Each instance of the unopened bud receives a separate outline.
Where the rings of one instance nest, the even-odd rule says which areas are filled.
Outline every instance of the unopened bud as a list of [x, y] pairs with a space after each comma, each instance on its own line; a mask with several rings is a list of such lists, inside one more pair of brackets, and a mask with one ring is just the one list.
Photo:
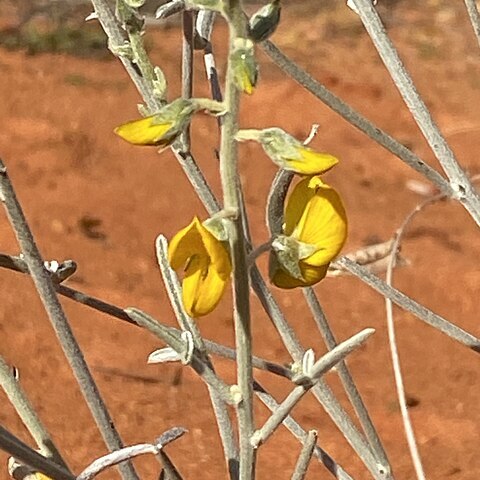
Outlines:
[[258, 70], [254, 54], [254, 44], [251, 40], [243, 38], [236, 38], [234, 46], [234, 51], [232, 55], [232, 64], [235, 84], [240, 91], [249, 94], [253, 93], [254, 88], [256, 85], [258, 77]]
[[262, 7], [250, 18], [249, 25], [249, 37], [256, 43], [262, 42], [269, 38], [274, 32], [279, 24], [281, 11], [280, 0], [273, 0], [272, 2]]

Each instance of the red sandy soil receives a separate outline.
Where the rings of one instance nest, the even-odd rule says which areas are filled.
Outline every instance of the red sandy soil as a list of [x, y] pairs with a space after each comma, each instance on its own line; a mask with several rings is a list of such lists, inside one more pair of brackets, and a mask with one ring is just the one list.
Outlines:
[[[169, 237], [196, 215], [206, 215], [171, 152], [129, 146], [113, 135], [113, 127], [137, 116], [138, 95], [118, 61], [101, 61], [48, 54], [33, 56], [1, 49], [0, 150], [43, 255], [48, 259], [76, 259], [80, 270], [66, 284], [121, 306], [137, 306], [170, 325], [176, 324], [156, 264], [153, 244], [159, 232]], [[186, 478], [227, 478], [206, 388], [189, 368], [179, 377], [178, 365], [148, 366], [145, 358], [161, 344], [149, 333], [66, 300], [63, 305], [125, 444], [149, 441], [176, 424], [190, 431], [168, 451]], [[351, 222], [347, 250], [390, 238], [408, 213], [424, 198], [406, 187], [407, 181], [423, 179], [287, 78], [260, 52], [261, 79], [254, 95], [243, 102], [242, 125], [248, 127], [280, 126], [302, 139], [314, 122], [322, 125], [312, 146], [335, 154], [343, 161], [326, 177], [343, 195]], [[399, 347], [411, 416], [428, 478], [476, 480], [480, 475], [479, 356], [400, 309], [394, 309]], [[422, 13], [407, 1], [393, 12], [387, 12], [390, 31], [419, 89], [465, 169], [478, 174], [480, 82], [479, 51], [461, 2], [431, 2]], [[5, 270], [0, 273], [0, 353], [21, 372], [21, 382], [75, 472], [106, 451], [28, 277]], [[274, 38], [292, 57], [335, 92], [430, 163], [439, 168], [355, 15], [306, 7], [303, 13], [286, 7], [283, 22]], [[445, 202], [428, 208], [410, 227], [401, 252], [412, 264], [395, 272], [395, 286], [477, 336], [480, 246], [477, 227], [460, 205]], [[398, 480], [414, 478], [397, 404], [387, 339], [384, 300], [356, 278], [325, 279], [316, 289], [338, 339], [344, 339], [366, 327], [374, 327], [377, 333], [348, 362], [390, 457]], [[241, 168], [255, 241], [261, 243], [267, 236], [263, 222], [265, 199], [275, 168], [256, 146], [241, 146]], [[371, 477], [322, 409], [309, 395], [293, 413], [305, 429], [319, 429], [319, 443], [357, 480]], [[259, 452], [258, 478], [290, 478], [300, 445], [282, 428]], [[273, 291], [305, 346], [321, 354], [325, 349], [299, 292]], [[173, 29], [149, 34], [153, 59], [165, 70], [173, 99], [179, 90], [179, 31]], [[193, 121], [194, 153], [216, 193], [220, 193], [214, 149], [217, 139], [216, 122], [204, 116]], [[281, 364], [291, 361], [257, 300], [253, 299], [254, 352]], [[212, 314], [198, 322], [205, 337], [233, 345], [233, 331], [228, 299]], [[29, 443], [29, 436], [6, 398], [1, 396], [0, 422]], [[17, 254], [19, 250], [3, 213], [0, 217], [0, 251]], [[261, 372], [257, 377], [281, 400], [291, 388], [288, 384]], [[157, 478], [158, 464], [150, 457], [135, 462], [143, 478]], [[196, 94], [207, 94], [200, 55], [195, 69], [199, 85]], [[232, 363], [217, 361], [218, 370], [229, 382], [234, 380]], [[331, 478], [321, 465], [313, 461], [308, 478]], [[219, 68], [223, 71], [225, 30], [217, 35]], [[327, 379], [350, 412], [334, 372]], [[257, 426], [268, 417], [265, 407], [257, 405]], [[1, 454], [1, 478], [6, 478], [6, 455]], [[112, 470], [100, 478], [118, 478]]]

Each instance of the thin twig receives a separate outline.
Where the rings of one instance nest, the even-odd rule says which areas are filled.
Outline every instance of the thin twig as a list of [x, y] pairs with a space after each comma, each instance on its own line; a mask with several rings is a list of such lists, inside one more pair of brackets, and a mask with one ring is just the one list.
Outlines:
[[282, 169], [280, 169], [276, 174], [270, 188], [267, 200], [266, 211], [266, 224], [271, 236], [272, 237], [281, 234], [283, 229], [284, 215], [285, 201], [287, 193], [294, 176], [292, 172]]
[[[216, 15], [216, 13], [208, 10], [201, 10], [197, 17], [197, 23], [196, 30], [200, 38], [201, 38], [205, 41], [204, 56], [204, 63], [207, 79], [209, 82], [211, 90], [211, 95], [214, 100], [221, 101], [224, 99], [223, 98], [220, 86], [213, 49], [211, 42], [211, 34]], [[221, 124], [222, 119], [219, 117], [219, 124]]]
[[183, 11], [185, 7], [185, 0], [173, 0], [161, 5], [155, 12], [155, 19], [165, 19], [175, 14], [179, 13]]
[[477, 5], [476, 0], [464, 0], [471, 23], [476, 37], [480, 47], [480, 14]]
[[255, 432], [251, 441], [256, 448], [266, 441], [274, 432], [301, 399], [317, 382], [321, 377], [349, 354], [358, 348], [376, 331], [370, 328], [362, 331], [343, 342], [324, 355], [311, 367], [311, 371], [303, 373], [309, 380], [309, 382], [295, 387], [283, 402], [279, 406], [260, 429]]
[[[388, 458], [382, 444], [374, 425], [347, 366], [346, 362], [342, 361], [337, 365], [336, 370], [339, 376], [343, 386], [359, 420], [363, 430], [379, 462], [385, 465], [389, 464]], [[332, 330], [326, 318], [323, 310], [313, 288], [304, 288], [303, 292], [308, 305], [312, 313], [315, 322], [321, 334], [328, 349], [331, 350], [338, 345]]]
[[[392, 302], [389, 298], [385, 298], [389, 342], [398, 400], [410, 453], [418, 480], [424, 480], [426, 479], [422, 463], [408, 409], [398, 349], [397, 345]], [[427, 199], [416, 207], [406, 218], [400, 227], [397, 231], [387, 269], [386, 278], [386, 283], [391, 286], [392, 285], [396, 254], [401, 244], [402, 239], [407, 227], [416, 215], [429, 205], [446, 197], [440, 194]]]
[[41, 472], [55, 480], [75, 480], [76, 477], [59, 465], [58, 465], [51, 459], [45, 457], [38, 453], [0, 425], [0, 449], [11, 455], [23, 464], [28, 466], [37, 471]]
[[[319, 446], [314, 446], [314, 455], [325, 467], [333, 476], [339, 480], [353, 480], [351, 476], [338, 464], [334, 461], [332, 457]], [[276, 411], [279, 406], [279, 403], [257, 382], [254, 383], [254, 390], [256, 395], [272, 413]], [[283, 423], [288, 430], [302, 443], [304, 442], [307, 434], [303, 428], [290, 416], [288, 416], [284, 419]]]
[[318, 434], [315, 430], [310, 430], [306, 436], [305, 441], [303, 445], [292, 476], [290, 480], [304, 480], [306, 476], [309, 464], [313, 456]]
[[40, 453], [44, 456], [50, 458], [56, 463], [70, 473], [70, 469], [58, 450], [51, 437], [26, 395], [17, 378], [13, 375], [12, 370], [0, 355], [0, 384], [7, 396], [10, 402], [14, 407], [19, 416], [38, 446]]
[[[206, 364], [214, 371], [213, 365], [207, 353], [207, 347], [202, 337], [199, 329], [195, 321], [185, 311], [181, 299], [181, 287], [175, 273], [170, 267], [168, 260], [168, 244], [165, 238], [161, 235], [157, 238], [156, 245], [157, 258], [165, 285], [176, 317], [182, 329], [190, 331], [193, 337], [194, 343], [202, 356]], [[237, 473], [236, 468], [238, 464], [238, 449], [234, 437], [233, 429], [227, 408], [225, 404], [216, 391], [208, 385], [208, 388], [217, 422], [225, 456], [226, 463], [232, 479], [236, 478]]]
[[[174, 464], [163, 450], [159, 450], [161, 451], [156, 455], [163, 467], [163, 472], [165, 476], [165, 480], [183, 480]], [[161, 474], [160, 479], [164, 478]]]
[[[347, 413], [336, 399], [329, 387], [323, 380], [320, 380], [313, 390], [314, 395], [319, 401], [325, 410], [335, 423], [344, 436], [375, 478], [380, 478], [384, 479], [389, 477], [379, 471], [385, 472], [389, 470], [389, 465], [379, 464], [379, 461], [374, 456], [368, 444], [352, 422]], [[287, 321], [275, 299], [265, 283], [257, 267], [253, 266], [251, 270], [252, 286], [267, 314], [273, 323], [283, 342], [295, 362], [300, 363], [305, 352], [301, 346], [296, 334]]]
[[452, 150], [433, 119], [425, 103], [419, 94], [410, 76], [402, 62], [396, 49], [387, 34], [378, 13], [372, 4], [371, 0], [353, 0], [358, 10], [358, 14], [398, 90], [402, 96], [414, 119], [449, 179], [453, 193], [452, 197], [460, 201], [470, 214], [476, 223], [480, 226], [480, 196], [475, 189], [464, 171], [459, 164]]
[[387, 298], [391, 300], [400, 307], [412, 313], [419, 319], [476, 352], [480, 354], [480, 339], [469, 333], [452, 323], [415, 301], [398, 290], [392, 287], [375, 275], [369, 272], [366, 268], [359, 265], [345, 257], [342, 257], [335, 262], [341, 267], [345, 269], [375, 290]]
[[[98, 389], [90, 372], [64, 312], [55, 292], [55, 287], [50, 276], [46, 270], [41, 256], [8, 176], [6, 168], [0, 158], [0, 198], [3, 202], [11, 225], [14, 231], [38, 293], [68, 361], [98, 427], [106, 444], [110, 450], [117, 450], [123, 447], [122, 442]], [[131, 462], [121, 466], [122, 475], [125, 479], [138, 480], [137, 476]]]
[[[122, 308], [119, 307], [64, 285], [54, 285], [58, 293], [73, 301], [81, 304], [122, 321], [138, 326], [125, 312]], [[288, 379], [292, 379], [292, 373], [290, 369], [278, 364], [253, 355], [252, 359], [253, 365], [256, 369], [263, 370]], [[210, 340], [202, 338], [208, 353], [232, 360], [236, 360], [236, 353], [234, 349], [220, 344]], [[0, 267], [8, 268], [21, 273], [28, 274], [28, 268], [23, 258], [0, 253]], [[172, 327], [163, 327], [170, 328], [175, 335], [180, 335], [180, 331]]]
[[[182, 427], [174, 427], [168, 431], [156, 440], [154, 444], [146, 443], [129, 446], [103, 456], [97, 459], [93, 462], [79, 474], [76, 480], [90, 480], [98, 475], [108, 468], [134, 458], [141, 455], [149, 454], [158, 455], [167, 444], [179, 438], [185, 434], [187, 430]], [[168, 438], [167, 442], [162, 441], [163, 438]]]
[[[163, 341], [181, 355], [185, 347], [182, 338], [174, 334], [175, 330], [164, 326], [147, 314], [136, 308], [128, 308], [124, 310], [130, 317], [134, 321], [139, 325], [148, 330]], [[216, 391], [224, 401], [230, 404], [235, 404], [230, 391], [230, 387], [217, 376], [208, 365], [205, 364], [198, 351], [194, 350], [189, 359], [190, 365], [204, 381]]]
[[261, 44], [264, 51], [274, 62], [280, 68], [321, 101], [351, 124], [396, 156], [431, 182], [438, 187], [441, 192], [451, 195], [452, 191], [447, 181], [434, 169], [428, 165], [410, 150], [360, 114], [316, 80], [289, 58], [275, 45], [271, 42], [267, 40]]

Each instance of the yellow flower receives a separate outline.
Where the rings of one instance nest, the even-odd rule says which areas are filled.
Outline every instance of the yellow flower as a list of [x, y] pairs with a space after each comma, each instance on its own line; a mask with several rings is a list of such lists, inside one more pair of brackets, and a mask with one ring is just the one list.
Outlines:
[[223, 294], [231, 273], [231, 263], [229, 253], [223, 242], [219, 240], [195, 217], [192, 222], [173, 237], [168, 248], [169, 262], [174, 271], [184, 267], [184, 277], [182, 282], [183, 292], [183, 301], [186, 312], [192, 317], [199, 317], [210, 313], [218, 304]]
[[[275, 240], [270, 257], [270, 277], [273, 284], [281, 288], [290, 288], [310, 286], [322, 280], [326, 275], [329, 263], [339, 254], [346, 240], [347, 234], [347, 219], [345, 210], [339, 194], [332, 188], [323, 182], [317, 175], [302, 180], [297, 184], [289, 197], [285, 211], [284, 239], [280, 238], [279, 246], [275, 249]], [[292, 244], [296, 244], [294, 248], [290, 248]]]
[[165, 147], [171, 145], [189, 123], [193, 114], [195, 111], [195, 107], [192, 101], [188, 99], [179, 98], [161, 108], [157, 113], [151, 116], [123, 124], [115, 129], [115, 133], [125, 140], [135, 145], [153, 145]]
[[251, 129], [240, 130], [236, 135], [236, 139], [240, 141], [249, 140], [253, 140], [259, 142], [268, 156], [281, 168], [302, 175], [317, 175], [322, 174], [329, 170], [338, 163], [338, 159], [330, 154], [317, 152], [296, 139], [281, 129], [275, 127], [261, 130]]

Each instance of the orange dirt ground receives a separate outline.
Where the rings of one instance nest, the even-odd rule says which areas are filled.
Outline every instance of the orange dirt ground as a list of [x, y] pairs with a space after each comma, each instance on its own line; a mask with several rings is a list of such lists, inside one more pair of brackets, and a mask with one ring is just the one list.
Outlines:
[[[170, 325], [176, 324], [156, 264], [153, 244], [159, 232], [169, 237], [196, 215], [206, 216], [172, 153], [130, 146], [113, 135], [114, 126], [136, 117], [139, 98], [120, 63], [49, 54], [35, 56], [0, 50], [0, 150], [43, 255], [48, 259], [76, 259], [80, 270], [66, 284], [121, 306], [137, 306]], [[183, 425], [190, 432], [168, 449], [170, 455], [186, 478], [213, 479], [226, 478], [219, 442], [205, 387], [188, 368], [179, 378], [177, 365], [147, 366], [146, 356], [161, 345], [151, 334], [66, 300], [64, 306], [89, 364], [126, 444], [148, 441], [172, 426]], [[407, 181], [423, 179], [287, 78], [260, 52], [261, 78], [255, 94], [243, 102], [242, 125], [248, 127], [280, 126], [301, 138], [307, 135], [313, 122], [322, 126], [312, 146], [335, 154], [343, 161], [326, 177], [343, 195], [351, 222], [347, 250], [390, 238], [411, 209], [424, 198], [407, 188]], [[478, 480], [480, 472], [479, 356], [408, 314], [395, 308], [399, 348], [411, 415], [428, 478]], [[461, 2], [429, 2], [422, 13], [407, 1], [387, 15], [390, 32], [429, 107], [461, 162], [472, 174], [479, 173], [480, 127], [478, 108], [480, 101], [480, 53]], [[437, 164], [355, 15], [340, 9], [300, 12], [287, 7], [274, 41], [329, 88], [437, 168]], [[106, 451], [67, 365], [29, 278], [3, 269], [0, 273], [0, 353], [20, 371], [22, 384], [75, 472]], [[445, 202], [428, 208], [410, 227], [401, 252], [412, 264], [395, 272], [395, 286], [477, 336], [480, 246], [477, 227], [461, 206]], [[344, 339], [366, 327], [375, 327], [376, 333], [348, 364], [378, 429], [399, 480], [414, 478], [395, 396], [383, 299], [354, 277], [324, 280], [316, 289], [338, 339]], [[267, 236], [263, 222], [265, 199], [275, 168], [255, 146], [242, 144], [240, 165], [255, 239], [260, 244]], [[307, 396], [293, 414], [304, 427], [319, 429], [319, 444], [357, 480], [371, 477], [314, 398]], [[300, 447], [282, 427], [259, 452], [258, 478], [289, 479]], [[153, 60], [165, 70], [173, 98], [179, 92], [180, 32], [174, 29], [148, 34]], [[193, 121], [194, 153], [216, 193], [220, 193], [214, 149], [217, 139], [215, 120], [204, 116]], [[321, 354], [325, 349], [299, 292], [274, 291], [305, 346]], [[291, 360], [255, 298], [252, 305], [255, 353], [283, 364]], [[233, 331], [228, 299], [213, 313], [199, 322], [205, 337], [233, 345]], [[30, 443], [24, 427], [2, 393], [0, 423]], [[4, 214], [0, 214], [0, 252], [19, 253]], [[257, 378], [281, 400], [291, 387], [287, 383], [260, 372]], [[159, 466], [152, 457], [135, 462], [143, 478], [154, 478]], [[199, 83], [196, 94], [208, 92], [199, 53], [195, 73]], [[224, 71], [224, 28], [216, 36], [220, 72]], [[234, 378], [231, 362], [217, 361], [219, 373], [231, 382]], [[321, 465], [313, 461], [308, 478], [330, 478]], [[345, 397], [334, 373], [327, 378], [346, 406]], [[259, 404], [256, 410], [258, 425], [267, 418], [267, 410]], [[0, 478], [6, 478], [6, 454], [0, 454]], [[117, 478], [112, 470], [99, 478]]]

